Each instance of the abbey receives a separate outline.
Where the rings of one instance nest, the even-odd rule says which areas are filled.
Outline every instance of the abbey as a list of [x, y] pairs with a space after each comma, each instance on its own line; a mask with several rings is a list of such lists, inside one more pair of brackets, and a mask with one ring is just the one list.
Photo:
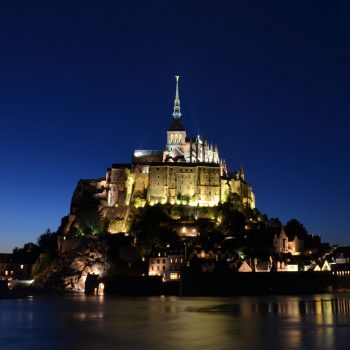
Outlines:
[[221, 159], [217, 145], [199, 136], [195, 137], [188, 137], [182, 121], [179, 93], [179, 76], [176, 76], [176, 91], [171, 123], [167, 132], [165, 150], [135, 150], [130, 164], [113, 164], [111, 168], [107, 169], [105, 180], [101, 181], [101, 186], [104, 190], [100, 197], [106, 207], [128, 207], [132, 202], [151, 205], [159, 203], [181, 204], [193, 206], [216, 206], [221, 202], [225, 202], [230, 194], [237, 194], [243, 205], [255, 209], [255, 198], [251, 185], [246, 182], [242, 166], [237, 172], [228, 172], [225, 161]]

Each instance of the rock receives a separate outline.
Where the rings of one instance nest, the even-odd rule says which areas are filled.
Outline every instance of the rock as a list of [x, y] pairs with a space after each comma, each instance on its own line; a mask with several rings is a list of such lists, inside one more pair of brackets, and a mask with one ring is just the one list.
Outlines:
[[85, 281], [88, 274], [94, 274], [103, 277], [106, 273], [109, 267], [106, 242], [92, 239], [90, 239], [83, 242], [82, 241], [76, 250], [72, 250], [59, 255], [58, 258], [49, 265], [45, 271], [38, 276], [34, 276], [34, 286], [39, 289], [56, 290], [62, 290], [78, 292], [84, 292]]

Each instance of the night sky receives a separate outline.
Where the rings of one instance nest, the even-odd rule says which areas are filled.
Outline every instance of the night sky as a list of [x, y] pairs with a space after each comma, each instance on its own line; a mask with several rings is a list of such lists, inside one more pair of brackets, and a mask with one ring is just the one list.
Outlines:
[[310, 232], [333, 244], [350, 244], [349, 206], [350, 156], [349, 126], [350, 66], [350, 7], [347, 2], [317, 1], [142, 1], [134, 1], [7, 1], [0, 4], [0, 179], [1, 185], [0, 208], [0, 253], [34, 240], [48, 228], [56, 231], [62, 216], [68, 214], [72, 193], [79, 179], [101, 177], [112, 163], [129, 162], [134, 148], [165, 149], [166, 131], [170, 124], [175, 90], [175, 75], [180, 74], [180, 94], [183, 122], [189, 135], [201, 134], [218, 143], [221, 156], [226, 159], [229, 169], [236, 170], [243, 163], [247, 180], [252, 183], [258, 208], [270, 217], [279, 217], [284, 223], [291, 218], [298, 218]]

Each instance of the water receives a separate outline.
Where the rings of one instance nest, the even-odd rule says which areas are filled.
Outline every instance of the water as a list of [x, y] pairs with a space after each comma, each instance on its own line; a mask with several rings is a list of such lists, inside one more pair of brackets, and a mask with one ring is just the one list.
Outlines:
[[350, 294], [328, 295], [299, 296], [213, 298], [189, 298], [167, 297], [133, 298], [75, 296], [76, 297], [38, 297], [20, 300], [0, 300], [0, 349], [65, 349], [105, 349], [184, 350], [267, 349], [271, 350], [292, 349], [350, 349]]

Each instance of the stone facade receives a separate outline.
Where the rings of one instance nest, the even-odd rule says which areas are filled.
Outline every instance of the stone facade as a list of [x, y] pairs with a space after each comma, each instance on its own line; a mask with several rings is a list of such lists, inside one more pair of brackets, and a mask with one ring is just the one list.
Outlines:
[[182, 269], [186, 266], [186, 260], [183, 252], [179, 251], [164, 250], [162, 251], [152, 252], [152, 253], [149, 259], [149, 269], [148, 276], [161, 276], [163, 281], [180, 280], [181, 276]]
[[107, 170], [106, 179], [106, 206], [113, 207], [128, 206], [135, 198], [140, 198], [152, 205], [158, 203], [183, 204], [195, 206], [215, 206], [226, 201], [230, 193], [235, 193], [240, 196], [243, 205], [255, 208], [255, 198], [251, 185], [245, 181], [243, 167], [237, 172], [227, 172], [225, 163], [219, 156], [218, 146], [199, 136], [192, 138], [187, 137], [181, 118], [180, 104], [177, 79], [175, 103], [172, 122], [167, 132], [167, 143], [164, 151], [154, 150], [135, 150], [131, 164], [115, 164]]
[[179, 94], [177, 80], [173, 117], [166, 135], [166, 144], [164, 150], [135, 150], [130, 163], [114, 164], [107, 169], [105, 178], [89, 180], [81, 180], [78, 185], [73, 197], [69, 224], [66, 231], [75, 223], [73, 216], [76, 214], [76, 210], [86, 194], [92, 193], [100, 202], [100, 213], [111, 219], [115, 219], [108, 232], [125, 232], [130, 207], [131, 203], [136, 207], [143, 206], [147, 203], [151, 205], [158, 204], [179, 204], [197, 207], [213, 207], [228, 200], [230, 194], [237, 194], [243, 206], [255, 208], [255, 197], [250, 184], [246, 182], [242, 166], [237, 172], [228, 172], [224, 159], [220, 159], [218, 147], [213, 143], [199, 136], [194, 138], [188, 137], [181, 118]]
[[299, 239], [297, 235], [293, 235], [289, 237], [287, 235], [285, 232], [283, 227], [282, 226], [280, 234], [273, 239], [274, 252], [277, 254], [279, 253], [283, 253], [285, 254], [290, 253], [293, 255], [298, 255], [301, 253], [303, 246], [303, 242]]

